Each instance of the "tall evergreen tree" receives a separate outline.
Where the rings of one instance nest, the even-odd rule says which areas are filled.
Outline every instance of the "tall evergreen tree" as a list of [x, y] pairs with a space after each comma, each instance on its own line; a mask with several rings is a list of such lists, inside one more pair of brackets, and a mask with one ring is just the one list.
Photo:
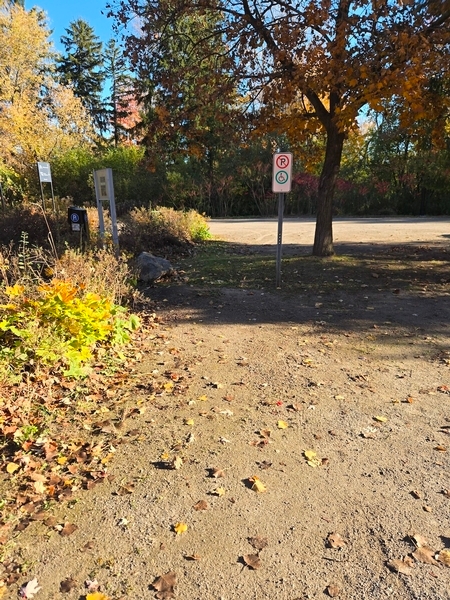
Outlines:
[[111, 39], [106, 46], [104, 56], [105, 74], [110, 83], [110, 91], [107, 104], [109, 127], [111, 131], [115, 146], [117, 146], [122, 138], [126, 136], [127, 130], [125, 123], [133, 111], [133, 106], [135, 98], [134, 91], [134, 82], [132, 77], [129, 72], [127, 62], [122, 50], [117, 44], [115, 40]]
[[59, 70], [62, 82], [67, 85], [71, 85], [76, 96], [80, 98], [91, 117], [95, 127], [102, 133], [106, 131], [106, 113], [104, 103], [101, 96], [105, 77], [102, 49], [102, 43], [90, 25], [82, 19], [72, 21], [66, 31], [67, 35], [61, 37], [61, 42], [66, 50], [59, 63]]

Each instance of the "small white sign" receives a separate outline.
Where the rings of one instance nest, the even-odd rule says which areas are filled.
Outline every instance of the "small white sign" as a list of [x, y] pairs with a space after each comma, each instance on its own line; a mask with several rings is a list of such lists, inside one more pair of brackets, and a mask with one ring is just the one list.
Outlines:
[[50, 165], [48, 162], [38, 162], [37, 165], [39, 177], [39, 181], [42, 183], [47, 182], [51, 183], [52, 181]]
[[292, 153], [286, 152], [274, 154], [273, 161], [273, 168], [272, 191], [278, 193], [291, 192], [292, 170], [292, 166], [293, 160]]
[[110, 183], [110, 179], [112, 176], [111, 169], [103, 169], [93, 172], [96, 180], [96, 188], [98, 200], [102, 201], [109, 201], [111, 197]]
[[104, 239], [105, 229], [103, 214], [103, 208], [102, 203], [109, 200], [111, 223], [112, 221], [112, 234], [113, 242], [117, 252], [119, 247], [117, 220], [112, 169], [110, 168], [104, 168], [106, 169], [94, 170], [94, 181], [99, 219], [100, 236]]

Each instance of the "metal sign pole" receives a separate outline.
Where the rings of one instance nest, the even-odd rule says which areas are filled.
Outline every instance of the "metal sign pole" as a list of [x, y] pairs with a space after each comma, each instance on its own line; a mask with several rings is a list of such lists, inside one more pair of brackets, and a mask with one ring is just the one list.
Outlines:
[[284, 208], [285, 193], [291, 191], [292, 170], [293, 156], [291, 152], [276, 152], [273, 157], [272, 191], [278, 194], [278, 224], [277, 245], [276, 268], [276, 287], [281, 288], [281, 269], [282, 247], [282, 235]]
[[114, 190], [112, 171], [112, 169], [107, 169], [108, 179], [108, 184], [110, 195], [110, 213], [112, 224], [112, 232], [113, 244], [115, 248], [117, 256], [119, 255], [119, 244], [118, 233], [117, 220]]
[[105, 226], [104, 219], [102, 202], [100, 198], [100, 192], [97, 180], [96, 172], [94, 171], [93, 173], [96, 198], [99, 222], [99, 230], [101, 245], [103, 249], [104, 244], [105, 234]]
[[277, 244], [276, 267], [276, 287], [279, 288], [281, 287], [281, 270], [282, 248], [282, 233], [283, 225], [284, 205], [284, 201], [285, 193], [278, 193], [278, 223]]
[[40, 181], [40, 186], [41, 196], [43, 209], [45, 212], [45, 200], [43, 188], [42, 181]]
[[53, 212], [56, 213], [56, 207], [54, 193], [52, 181], [50, 181], [51, 190], [52, 202]]

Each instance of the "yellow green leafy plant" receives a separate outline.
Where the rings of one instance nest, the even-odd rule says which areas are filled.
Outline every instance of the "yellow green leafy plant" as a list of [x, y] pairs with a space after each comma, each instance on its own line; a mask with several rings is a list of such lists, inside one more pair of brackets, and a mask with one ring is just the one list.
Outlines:
[[105, 296], [90, 292], [68, 281], [54, 279], [49, 283], [38, 285], [27, 295], [23, 286], [17, 284], [6, 288], [4, 292], [10, 302], [0, 305], [0, 361], [3, 365], [3, 372], [16, 373], [42, 366], [52, 365], [63, 371], [64, 375], [76, 377], [86, 374], [89, 363], [94, 357], [96, 346], [114, 347], [122, 345], [129, 341], [131, 332], [138, 327], [139, 321], [137, 315], [129, 314], [125, 308], [115, 304]]

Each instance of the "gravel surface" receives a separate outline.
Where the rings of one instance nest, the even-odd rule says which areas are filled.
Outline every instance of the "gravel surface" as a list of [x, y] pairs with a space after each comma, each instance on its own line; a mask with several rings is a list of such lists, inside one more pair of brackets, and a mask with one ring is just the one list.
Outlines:
[[[450, 568], [435, 558], [441, 550], [450, 549], [450, 483], [449, 478], [450, 386], [449, 367], [450, 277], [421, 291], [396, 293], [376, 277], [356, 291], [338, 291], [319, 297], [256, 290], [196, 288], [179, 284], [157, 286], [149, 291], [162, 319], [151, 351], [142, 358], [140, 370], [148, 374], [148, 387], [132, 389], [130, 401], [142, 409], [126, 420], [121, 436], [110, 439], [116, 456], [108, 468], [111, 478], [88, 492], [83, 492], [75, 506], [59, 508], [59, 522], [75, 522], [79, 528], [66, 539], [36, 521], [19, 538], [20, 551], [42, 588], [36, 599], [79, 599], [86, 579], [97, 579], [108, 598], [177, 598], [185, 600], [298, 600], [337, 597], [347, 599], [443, 600], [450, 597]], [[378, 243], [374, 233], [380, 229], [384, 242], [394, 235], [396, 244], [443, 242], [450, 220], [337, 220], [336, 241]], [[272, 244], [266, 230], [275, 222], [258, 220], [247, 234], [242, 222], [211, 221], [212, 233], [243, 243]], [[286, 236], [311, 236], [312, 222], [287, 222]], [[170, 572], [176, 573], [176, 587], [159, 592], [150, 586], [156, 578]], [[155, 396], [151, 384], [163, 376], [174, 384]], [[69, 577], [77, 584], [62, 596], [59, 583]], [[175, 527], [180, 523], [188, 525], [185, 533], [176, 534]], [[399, 239], [399, 226], [406, 234]]]

